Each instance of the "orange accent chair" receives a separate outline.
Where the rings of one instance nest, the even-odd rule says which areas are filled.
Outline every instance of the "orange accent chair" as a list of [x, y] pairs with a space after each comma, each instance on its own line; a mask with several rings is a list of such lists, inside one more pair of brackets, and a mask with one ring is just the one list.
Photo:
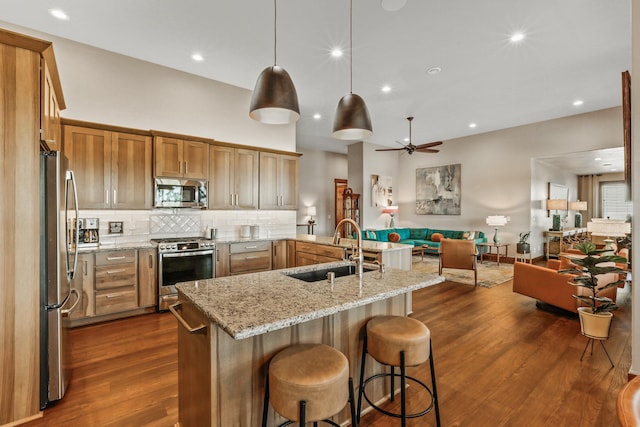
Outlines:
[[439, 251], [439, 275], [442, 275], [443, 268], [474, 270], [474, 283], [477, 287], [477, 257], [478, 253], [475, 240], [464, 240], [443, 238], [440, 242]]

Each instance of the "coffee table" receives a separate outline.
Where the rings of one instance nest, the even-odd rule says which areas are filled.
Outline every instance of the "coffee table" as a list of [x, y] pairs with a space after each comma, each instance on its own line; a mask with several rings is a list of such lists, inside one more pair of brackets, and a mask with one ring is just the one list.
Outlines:
[[[509, 244], [503, 243], [484, 242], [482, 243], [478, 243], [477, 246], [484, 247], [488, 248], [488, 253], [491, 254], [491, 248], [496, 248], [497, 261], [497, 265], [500, 266], [500, 248], [505, 248], [504, 256], [507, 257], [508, 255], [508, 248]], [[483, 263], [483, 259], [484, 251], [480, 250], [480, 262]]]
[[414, 246], [412, 249], [412, 256], [416, 255], [420, 255], [421, 256], [421, 260], [424, 261], [424, 253], [425, 249], [434, 249], [437, 247], [428, 245], [424, 245]]

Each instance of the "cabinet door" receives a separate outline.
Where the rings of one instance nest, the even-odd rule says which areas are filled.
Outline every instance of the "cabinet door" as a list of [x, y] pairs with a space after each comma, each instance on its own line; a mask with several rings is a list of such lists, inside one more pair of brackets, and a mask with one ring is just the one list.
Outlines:
[[209, 144], [200, 142], [184, 140], [183, 143], [183, 176], [186, 178], [206, 180], [208, 178], [209, 162]]
[[154, 176], [173, 177], [182, 177], [183, 172], [182, 167], [182, 161], [183, 155], [182, 151], [183, 147], [182, 140], [173, 138], [156, 136], [154, 143]]
[[259, 198], [259, 205], [260, 209], [279, 209], [280, 203], [278, 188], [278, 154], [260, 152], [260, 168], [259, 173], [260, 177]]
[[111, 197], [111, 153], [110, 132], [102, 130], [72, 126], [64, 126], [64, 145], [63, 150], [69, 161], [70, 169], [74, 171], [77, 184], [79, 209], [106, 209], [110, 207]]
[[210, 146], [210, 170], [208, 192], [208, 201], [209, 209], [233, 209], [235, 205], [234, 175], [235, 173], [235, 149], [230, 147], [218, 146]]
[[157, 276], [157, 251], [154, 249], [140, 249], [138, 252], [138, 281], [139, 303], [139, 307], [150, 307], [157, 304], [158, 281]]
[[46, 61], [42, 61], [44, 71], [42, 77], [42, 95], [41, 128], [42, 132], [41, 139], [46, 143], [50, 150], [59, 151], [62, 147], [61, 135], [60, 114], [59, 106], [48, 65]]
[[278, 174], [278, 187], [280, 195], [280, 209], [297, 209], [298, 201], [298, 159], [296, 156], [280, 155], [278, 165], [279, 169]]
[[243, 209], [258, 209], [259, 179], [259, 156], [257, 151], [245, 149], [235, 149], [235, 182], [236, 208]]
[[83, 318], [95, 316], [94, 270], [94, 254], [80, 254], [78, 257], [78, 267], [74, 278], [69, 285], [78, 292], [80, 299], [75, 309], [70, 313], [70, 320], [84, 319]]
[[296, 244], [295, 240], [288, 240], [286, 241], [287, 249], [287, 268], [296, 267]]
[[120, 133], [113, 133], [111, 138], [112, 156], [111, 185], [112, 189], [111, 206], [117, 209], [151, 209], [152, 203], [152, 142], [149, 136]]
[[272, 250], [273, 258], [272, 263], [273, 269], [281, 269], [287, 267], [287, 254], [288, 256], [287, 242], [283, 240], [277, 241], [272, 241]]
[[225, 277], [229, 275], [229, 243], [223, 243], [221, 244], [216, 244], [216, 277]]

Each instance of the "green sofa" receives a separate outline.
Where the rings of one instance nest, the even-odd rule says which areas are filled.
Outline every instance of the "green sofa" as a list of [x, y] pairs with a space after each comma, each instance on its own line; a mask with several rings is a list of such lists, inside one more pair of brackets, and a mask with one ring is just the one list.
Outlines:
[[362, 230], [362, 238], [365, 240], [373, 240], [383, 242], [389, 242], [389, 234], [394, 233], [400, 234], [400, 239], [397, 243], [405, 244], [414, 246], [429, 245], [430, 249], [425, 249], [425, 253], [437, 253], [440, 243], [431, 240], [433, 233], [440, 233], [444, 238], [459, 239], [463, 239], [465, 233], [474, 233], [473, 239], [476, 243], [482, 243], [487, 241], [483, 231], [468, 231], [444, 230], [425, 228], [388, 228], [390, 229], [368, 230]]

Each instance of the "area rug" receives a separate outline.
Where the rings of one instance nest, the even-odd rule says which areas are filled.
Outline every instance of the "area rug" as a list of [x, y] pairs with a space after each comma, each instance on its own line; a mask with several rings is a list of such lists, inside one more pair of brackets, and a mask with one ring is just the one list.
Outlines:
[[[499, 267], [495, 261], [486, 261], [481, 264], [478, 260], [478, 286], [490, 288], [508, 281], [513, 278], [513, 264], [501, 263]], [[424, 261], [418, 256], [414, 256], [412, 266], [413, 271], [429, 273], [438, 273], [438, 257], [425, 255]], [[474, 283], [474, 272], [471, 270], [463, 270], [444, 268], [442, 273], [446, 280], [473, 285]]]

